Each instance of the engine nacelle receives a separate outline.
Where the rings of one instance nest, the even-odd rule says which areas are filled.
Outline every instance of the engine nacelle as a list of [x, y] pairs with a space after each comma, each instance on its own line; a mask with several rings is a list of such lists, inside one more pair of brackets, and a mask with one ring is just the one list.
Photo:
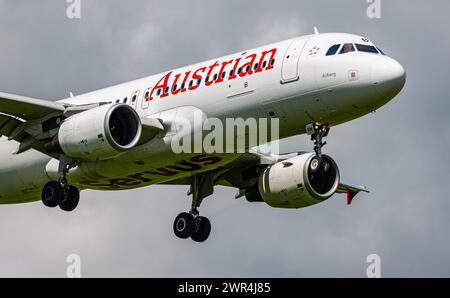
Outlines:
[[48, 147], [52, 151], [61, 151], [69, 157], [88, 160], [108, 159], [132, 148], [137, 144], [141, 136], [142, 128], [139, 116], [131, 107], [125, 104], [107, 104], [74, 115], [64, 120], [60, 127], [58, 134]]
[[[315, 155], [314, 153], [306, 153], [277, 163], [270, 166], [261, 174], [258, 184], [258, 192], [264, 202], [273, 207], [286, 208], [301, 208], [323, 202], [334, 194], [338, 188], [340, 179], [339, 170], [336, 164], [332, 158], [326, 155], [322, 155], [323, 165], [320, 170], [314, 173], [311, 169], [311, 163]], [[255, 191], [247, 193], [255, 200]]]

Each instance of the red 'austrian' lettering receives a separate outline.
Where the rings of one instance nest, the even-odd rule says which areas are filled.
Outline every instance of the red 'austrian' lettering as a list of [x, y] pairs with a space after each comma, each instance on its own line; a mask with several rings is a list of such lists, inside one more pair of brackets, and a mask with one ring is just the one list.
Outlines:
[[[216, 61], [209, 66], [204, 66], [197, 69], [195, 71], [191, 70], [185, 72], [184, 74], [180, 73], [174, 75], [172, 80], [173, 71], [169, 72], [162, 77], [151, 90], [150, 95], [144, 100], [149, 101], [154, 100], [154, 93], [157, 92], [161, 99], [172, 95], [176, 95], [188, 91], [192, 91], [196, 89], [201, 85], [197, 83], [202, 81], [205, 86], [209, 86], [224, 82], [225, 75], [230, 74], [227, 80], [232, 80], [238, 77], [243, 77], [269, 70], [274, 69], [274, 59], [277, 52], [277, 48], [272, 49], [263, 51], [260, 53], [254, 53], [247, 55], [247, 52], [241, 53], [240, 57], [227, 61], [222, 62]], [[216, 72], [218, 68], [220, 72]], [[186, 87], [187, 83], [190, 86]], [[179, 81], [183, 78], [182, 82]], [[206, 71], [206, 76], [204, 76]]]

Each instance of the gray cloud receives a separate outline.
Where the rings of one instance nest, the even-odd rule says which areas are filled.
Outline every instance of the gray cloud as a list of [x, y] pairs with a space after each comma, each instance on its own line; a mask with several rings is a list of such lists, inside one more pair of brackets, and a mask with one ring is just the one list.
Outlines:
[[[66, 1], [41, 1], [0, 1], [0, 35], [2, 39], [0, 50], [0, 90], [53, 100], [66, 97], [70, 90], [78, 94], [221, 55], [303, 34], [310, 34], [314, 25], [322, 32], [347, 32], [367, 35], [406, 67], [408, 74], [407, 86], [397, 98], [377, 112], [332, 129], [325, 151], [335, 157], [345, 178], [368, 185], [373, 193], [363, 195], [347, 208], [343, 196], [337, 196], [322, 204], [301, 210], [281, 210], [233, 199], [234, 190], [219, 187], [214, 195], [206, 200], [200, 210], [213, 221], [213, 234], [205, 244], [177, 240], [172, 234], [172, 222], [177, 213], [189, 208], [190, 202], [186, 195], [186, 187], [157, 186], [122, 193], [85, 191], [80, 207], [71, 215], [44, 208], [39, 202], [25, 205], [0, 206], [0, 276], [65, 276], [65, 257], [71, 253], [81, 254], [83, 276], [148, 276], [153, 277], [196, 276], [279, 276], [294, 277], [365, 276], [367, 254], [375, 253], [382, 257], [382, 276], [450, 276], [450, 241], [448, 237], [450, 199], [445, 186], [449, 178], [448, 157], [450, 146], [448, 84], [450, 59], [447, 50], [449, 46], [447, 12], [450, 8], [448, 1], [382, 1], [382, 19], [372, 20], [366, 18], [366, 1], [278, 1], [276, 5], [271, 1], [82, 1], [82, 17], [79, 21], [66, 19]], [[282, 148], [286, 151], [312, 148], [306, 136], [300, 136], [283, 141]]]

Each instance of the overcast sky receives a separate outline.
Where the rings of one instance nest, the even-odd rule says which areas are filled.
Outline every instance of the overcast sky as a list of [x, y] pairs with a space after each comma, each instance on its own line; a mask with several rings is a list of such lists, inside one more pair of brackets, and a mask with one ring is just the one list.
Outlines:
[[[67, 2], [62, 0], [0, 0], [0, 91], [53, 100], [67, 97], [70, 91], [79, 94], [222, 55], [313, 32], [314, 25], [322, 32], [345, 32], [365, 35], [404, 66], [408, 76], [406, 86], [399, 96], [376, 113], [331, 129], [324, 151], [337, 159], [343, 178], [369, 186], [372, 193], [362, 195], [349, 207], [345, 205], [345, 196], [337, 195], [322, 204], [299, 210], [274, 209], [266, 205], [233, 199], [236, 190], [218, 187], [214, 195], [204, 201], [200, 212], [212, 220], [213, 229], [209, 240], [202, 244], [177, 239], [172, 232], [173, 219], [178, 213], [190, 209], [190, 200], [186, 195], [187, 187], [155, 186], [124, 192], [83, 192], [80, 204], [75, 212], [69, 214], [45, 207], [39, 202], [22, 205], [0, 206], [0, 276], [65, 276], [67, 255], [74, 253], [81, 255], [83, 276], [146, 277], [339, 277], [366, 277], [366, 256], [375, 253], [381, 256], [382, 277], [450, 277], [450, 197], [449, 193], [450, 109], [448, 14], [450, 1], [382, 0], [381, 19], [368, 19], [366, 0], [328, 1], [157, 1], [81, 0], [81, 20], [68, 19], [66, 15]], [[282, 150], [289, 151], [312, 149], [308, 137], [300, 136], [282, 142]]]

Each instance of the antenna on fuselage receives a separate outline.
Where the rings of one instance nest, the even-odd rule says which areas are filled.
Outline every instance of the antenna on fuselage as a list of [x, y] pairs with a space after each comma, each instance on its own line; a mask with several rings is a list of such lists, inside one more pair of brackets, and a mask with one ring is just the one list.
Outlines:
[[314, 27], [314, 34], [317, 35], [319, 34], [319, 32], [317, 28], [318, 27]]
[[69, 92], [69, 94], [71, 98], [74, 97], [73, 93], [71, 92]]

